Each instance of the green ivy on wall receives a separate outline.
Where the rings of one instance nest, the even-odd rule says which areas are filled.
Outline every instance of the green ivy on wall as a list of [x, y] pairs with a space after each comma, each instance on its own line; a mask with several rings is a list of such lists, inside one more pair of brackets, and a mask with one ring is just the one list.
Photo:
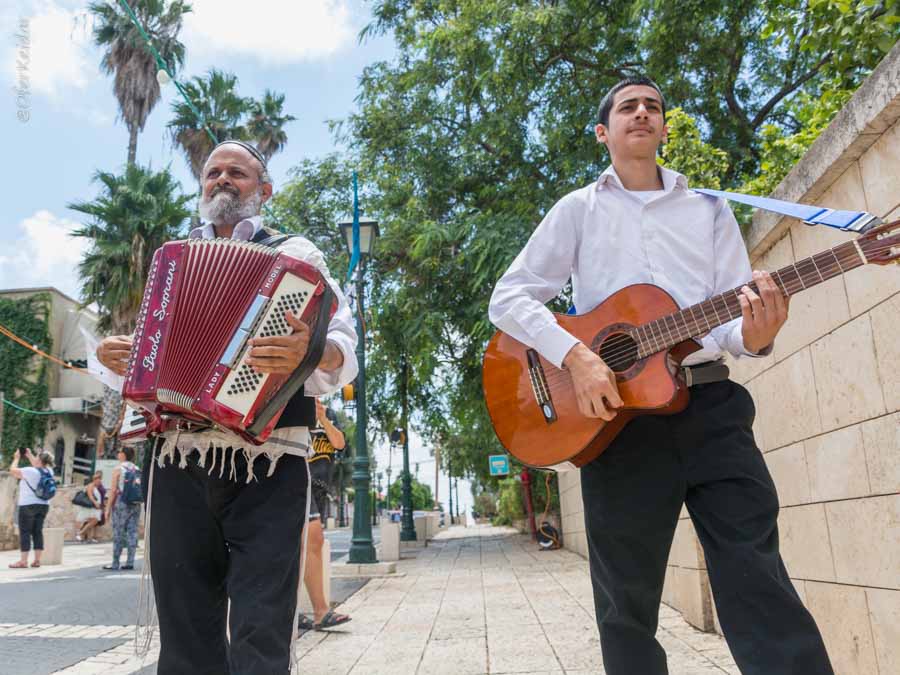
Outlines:
[[[6, 399], [30, 410], [46, 410], [49, 404], [48, 385], [50, 362], [5, 336], [0, 336], [0, 388]], [[47, 353], [51, 353], [52, 342], [49, 330], [51, 298], [46, 292], [21, 299], [10, 299], [0, 298], [0, 323], [23, 339]], [[23, 413], [10, 406], [5, 406], [2, 440], [0, 449], [5, 469], [16, 447], [31, 447], [45, 435], [48, 416]]]

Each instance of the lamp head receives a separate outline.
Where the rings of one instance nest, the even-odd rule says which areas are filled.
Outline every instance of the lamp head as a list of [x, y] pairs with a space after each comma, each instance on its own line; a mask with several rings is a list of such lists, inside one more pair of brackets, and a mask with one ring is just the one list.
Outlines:
[[[380, 234], [378, 224], [375, 220], [370, 219], [360, 218], [359, 222], [360, 238], [360, 255], [364, 257], [372, 255], [375, 241]], [[353, 221], [338, 223], [349, 254], [352, 255], [353, 247]]]

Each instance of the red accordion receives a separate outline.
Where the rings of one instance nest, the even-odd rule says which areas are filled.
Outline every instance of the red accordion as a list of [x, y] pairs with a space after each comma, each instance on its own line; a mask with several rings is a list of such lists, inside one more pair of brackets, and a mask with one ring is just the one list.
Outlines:
[[[123, 393], [125, 400], [140, 408], [146, 421], [146, 430], [124, 431], [123, 437], [162, 432], [176, 427], [190, 429], [217, 427], [230, 431], [257, 445], [267, 440], [288, 401], [315, 369], [323, 354], [329, 321], [337, 306], [335, 295], [320, 272], [313, 266], [268, 246], [225, 239], [193, 239], [168, 243], [155, 252], [138, 317]], [[259, 374], [246, 365], [250, 338], [289, 335], [293, 330], [284, 318], [287, 311], [310, 325], [311, 336], [308, 353], [292, 375]]]

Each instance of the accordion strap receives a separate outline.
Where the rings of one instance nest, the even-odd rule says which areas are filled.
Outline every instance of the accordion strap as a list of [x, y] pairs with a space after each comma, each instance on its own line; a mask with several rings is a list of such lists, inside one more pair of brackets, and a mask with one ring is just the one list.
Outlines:
[[272, 247], [276, 247], [283, 243], [294, 236], [292, 235], [280, 234], [276, 234], [267, 237], [261, 240], [257, 243], [262, 245]]
[[330, 321], [330, 311], [335, 295], [330, 286], [326, 283], [318, 310], [307, 353], [303, 360], [281, 388], [263, 407], [248, 430], [249, 434], [258, 435], [262, 432], [274, 415], [283, 409], [317, 367], [325, 350], [327, 333]]

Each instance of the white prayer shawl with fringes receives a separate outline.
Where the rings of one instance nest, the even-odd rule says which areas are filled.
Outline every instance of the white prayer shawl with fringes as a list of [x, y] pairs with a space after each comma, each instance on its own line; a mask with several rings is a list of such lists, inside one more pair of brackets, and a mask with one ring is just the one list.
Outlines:
[[162, 436], [162, 444], [158, 451], [158, 464], [161, 468], [168, 462], [174, 462], [177, 455], [179, 459], [178, 467], [185, 468], [191, 453], [198, 452], [198, 465], [207, 469], [210, 476], [218, 469], [219, 478], [225, 477], [225, 448], [234, 448], [228, 470], [228, 479], [236, 479], [235, 458], [238, 453], [242, 453], [247, 461], [247, 483], [254, 479], [254, 462], [260, 456], [266, 456], [270, 461], [267, 475], [271, 476], [274, 472], [280, 457], [287, 454], [308, 458], [310, 446], [310, 435], [307, 427], [288, 427], [275, 430], [263, 445], [257, 446], [248, 443], [233, 433], [219, 430], [211, 430], [197, 433], [169, 432]]

